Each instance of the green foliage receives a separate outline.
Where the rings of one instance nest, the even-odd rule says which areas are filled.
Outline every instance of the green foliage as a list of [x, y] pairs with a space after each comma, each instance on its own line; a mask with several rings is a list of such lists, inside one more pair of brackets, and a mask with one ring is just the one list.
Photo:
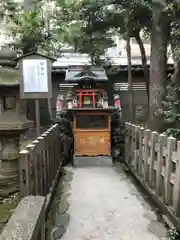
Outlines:
[[19, 14], [15, 15], [14, 20], [11, 26], [11, 30], [16, 40], [16, 42], [17, 46], [24, 50], [24, 53], [29, 52], [27, 51], [35, 50], [39, 43], [40, 45], [43, 40], [43, 33], [44, 21], [41, 10], [39, 9], [35, 9], [37, 10], [32, 10], [24, 12], [20, 12]]
[[173, 228], [169, 230], [168, 233], [169, 240], [176, 240], [180, 239], [180, 236], [178, 232], [175, 228]]
[[179, 16], [180, 10], [180, 4], [176, 1], [172, 1], [166, 5], [164, 9], [165, 12], [167, 13], [171, 23], [170, 24], [170, 40], [172, 52], [172, 56], [174, 61], [174, 67], [175, 69], [170, 82], [166, 88], [166, 99], [164, 103], [164, 115], [165, 123], [167, 123], [167, 129], [166, 133], [171, 136], [173, 136], [179, 139], [180, 139], [180, 85], [179, 81], [180, 73], [180, 43], [179, 45], [180, 37], [180, 29], [179, 31], [180, 24], [179, 20], [180, 20]]
[[[69, 45], [74, 46], [75, 50], [82, 53], [87, 53], [91, 56], [91, 60], [92, 64], [96, 63], [100, 63], [100, 56], [105, 52], [103, 51], [113, 43], [107, 32], [109, 29], [108, 15], [108, 11], [105, 7], [108, 1], [102, 0], [85, 0], [83, 1], [75, 1], [70, 3], [72, 4], [67, 4], [63, 5], [62, 10], [64, 18], [65, 25], [64, 31], [60, 25], [59, 32], [63, 39], [65, 43], [66, 41]], [[62, 18], [60, 18], [60, 19], [62, 23]]]
[[133, 37], [142, 30], [147, 31], [147, 32], [151, 31], [152, 17], [152, 2], [148, 0], [126, 0], [118, 1], [119, 0], [115, 1], [115, 7], [112, 11], [111, 14], [112, 12], [111, 18], [112, 24], [118, 31], [122, 36], [126, 36], [127, 27], [126, 29], [127, 22], [132, 37]]
[[41, 33], [43, 25], [44, 27], [44, 22], [41, 11], [39, 10], [33, 10], [29, 11], [23, 12], [16, 16], [15, 15], [14, 22], [15, 23], [14, 30], [14, 34], [18, 32], [19, 33], [24, 37], [21, 37], [25, 39], [31, 37], [36, 38], [38, 39], [41, 38], [42, 34]]
[[5, 12], [8, 12], [9, 17], [12, 19], [14, 15], [15, 10], [17, 9], [19, 5], [18, 4], [17, 2], [10, 0], [4, 0], [0, 2], [0, 19], [3, 19], [4, 15], [5, 17]]
[[[56, 0], [57, 8], [50, 17], [54, 24], [52, 28], [52, 32], [60, 45], [67, 43], [75, 48], [76, 51], [90, 54], [92, 62], [95, 63], [100, 62], [100, 57], [106, 48], [111, 46], [112, 42], [111, 38], [108, 32], [111, 29], [117, 29], [122, 35], [126, 33], [125, 22], [125, 17], [127, 12], [129, 12], [129, 19], [131, 23], [131, 31], [134, 32], [138, 29], [138, 31], [148, 26], [151, 18], [151, 13], [148, 0], [143, 0], [123, 1], [114, 4], [115, 8], [108, 8], [111, 1], [107, 0], [85, 0], [81, 1], [73, 0]], [[32, 49], [38, 46], [45, 46], [43, 36], [43, 32], [45, 23], [42, 14], [42, 8], [43, 2], [40, 2], [36, 10], [26, 12], [20, 11], [15, 14], [14, 13], [12, 25], [10, 26], [18, 47], [21, 48], [27, 47], [28, 49]], [[10, 8], [13, 9], [12, 5]]]
[[171, 81], [173, 80], [171, 79], [169, 84], [167, 85], [166, 90], [166, 98], [164, 102], [163, 103], [164, 108], [163, 109], [163, 113], [165, 122], [167, 125], [167, 129], [166, 131], [167, 135], [175, 137], [179, 139], [180, 139], [180, 91], [179, 84], [175, 82]]

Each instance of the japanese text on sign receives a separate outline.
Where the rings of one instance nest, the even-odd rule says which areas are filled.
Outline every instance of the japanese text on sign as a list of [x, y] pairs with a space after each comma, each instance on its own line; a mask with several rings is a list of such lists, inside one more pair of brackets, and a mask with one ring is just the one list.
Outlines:
[[27, 59], [23, 60], [23, 73], [24, 87], [24, 91], [25, 93], [29, 93], [34, 92], [32, 93], [44, 92], [48, 92], [48, 78], [47, 61], [43, 59]]

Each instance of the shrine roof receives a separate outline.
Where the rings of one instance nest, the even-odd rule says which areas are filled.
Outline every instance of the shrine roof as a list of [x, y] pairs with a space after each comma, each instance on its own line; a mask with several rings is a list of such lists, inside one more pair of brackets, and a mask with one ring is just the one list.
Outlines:
[[22, 59], [27, 58], [25, 57], [35, 56], [48, 59], [52, 61], [52, 62], [56, 61], [56, 59], [46, 55], [33, 51], [31, 52], [30, 52], [26, 54], [24, 54], [20, 56], [13, 59], [13, 60], [18, 61], [20, 61]]
[[71, 66], [66, 70], [66, 74], [65, 81], [70, 82], [77, 82], [85, 80], [103, 81], [108, 81], [108, 77], [107, 77], [105, 69], [100, 67], [89, 66], [85, 65], [86, 66], [80, 66], [74, 67], [76, 66]]

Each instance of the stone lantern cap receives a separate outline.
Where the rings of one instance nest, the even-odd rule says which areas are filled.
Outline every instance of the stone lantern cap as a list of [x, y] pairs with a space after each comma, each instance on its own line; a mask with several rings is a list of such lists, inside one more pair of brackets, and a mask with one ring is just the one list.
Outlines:
[[6, 46], [6, 47], [1, 48], [0, 53], [0, 59], [12, 60], [16, 58], [17, 58], [17, 56], [16, 52], [11, 49], [10, 48]]
[[0, 86], [6, 86], [6, 87], [10, 86], [14, 86], [19, 85], [19, 83], [20, 75], [19, 70], [15, 69], [16, 65], [16, 61], [13, 59], [17, 57], [16, 51], [15, 53], [13, 50], [6, 46], [0, 49]]
[[16, 62], [15, 59], [17, 56], [16, 52], [11, 49], [7, 46], [0, 49], [0, 65], [3, 66], [15, 67], [16, 66]]
[[18, 69], [2, 66], [0, 68], [0, 86], [10, 87], [13, 86], [18, 86], [19, 84], [20, 75], [20, 71]]
[[[24, 131], [25, 130], [34, 125], [34, 123], [26, 118], [25, 102], [21, 101], [20, 101], [18, 96], [19, 94], [17, 90], [13, 89], [12, 91], [8, 89], [8, 94], [6, 93], [2, 96], [4, 97], [0, 99], [1, 100], [0, 105], [1, 109], [0, 120], [0, 131], [5, 131], [10, 133], [11, 130], [18, 132]], [[19, 86], [19, 83], [21, 75], [19, 70], [15, 68], [17, 63], [15, 59], [17, 56], [16, 52], [15, 52], [8, 47], [3, 47], [5, 48], [0, 49], [0, 87], [4, 87], [6, 88], [8, 87]], [[10, 111], [9, 109], [4, 110], [4, 105], [10, 106]], [[3, 94], [4, 88], [2, 88], [0, 94]], [[14, 101], [14, 107], [12, 103], [12, 102]], [[9, 97], [9, 92], [11, 93]]]

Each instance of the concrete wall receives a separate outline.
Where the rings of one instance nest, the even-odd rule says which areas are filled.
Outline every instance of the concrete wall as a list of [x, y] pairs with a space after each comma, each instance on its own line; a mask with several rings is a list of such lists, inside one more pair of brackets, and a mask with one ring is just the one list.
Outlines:
[[0, 239], [4, 239], [11, 240], [9, 239], [18, 240], [22, 239], [27, 240], [44, 240], [45, 238], [45, 208], [46, 204], [45, 197], [39, 196], [27, 196], [21, 200], [17, 207], [14, 211], [11, 217], [2, 232], [0, 236]]

